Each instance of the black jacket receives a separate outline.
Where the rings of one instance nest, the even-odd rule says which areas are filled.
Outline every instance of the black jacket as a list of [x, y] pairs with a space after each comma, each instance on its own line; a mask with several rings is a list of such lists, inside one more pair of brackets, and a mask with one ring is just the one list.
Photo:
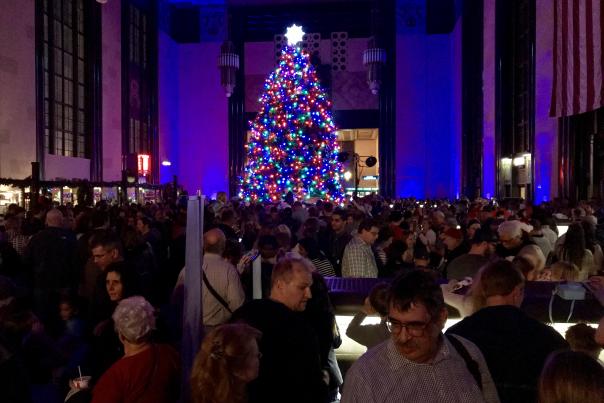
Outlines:
[[552, 352], [561, 349], [567, 349], [568, 345], [564, 338], [552, 328], [536, 320], [529, 317], [519, 308], [509, 305], [482, 308], [447, 330], [446, 334], [454, 334], [459, 335], [475, 343], [483, 354], [497, 388], [501, 403], [513, 403], [536, 402], [537, 382], [547, 356]]
[[234, 312], [231, 322], [244, 322], [263, 332], [259, 345], [261, 354], [259, 377], [249, 385], [249, 403], [289, 402], [294, 403], [326, 402], [327, 388], [322, 379], [319, 348], [316, 335], [302, 313], [292, 311], [284, 305], [269, 299], [263, 299], [250, 301]]

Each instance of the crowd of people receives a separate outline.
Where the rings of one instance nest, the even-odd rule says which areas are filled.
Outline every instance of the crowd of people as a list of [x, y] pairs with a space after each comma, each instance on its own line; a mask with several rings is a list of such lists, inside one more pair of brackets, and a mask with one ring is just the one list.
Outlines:
[[[604, 343], [604, 332], [581, 323], [570, 328], [565, 338], [550, 327], [528, 316], [522, 309], [525, 281], [584, 282], [604, 307], [604, 258], [601, 245], [604, 240], [604, 209], [594, 203], [529, 205], [516, 200], [500, 206], [493, 200], [422, 201], [413, 199], [387, 200], [374, 195], [337, 204], [316, 200], [250, 204], [220, 194], [205, 205], [202, 279], [203, 339], [187, 386], [180, 383], [180, 350], [184, 293], [185, 292], [186, 203], [134, 205], [58, 206], [41, 199], [30, 211], [10, 204], [0, 224], [0, 392], [3, 402], [171, 402], [186, 396], [199, 403], [238, 402], [376, 402], [405, 401], [438, 402], [575, 402], [604, 401], [604, 378], [598, 356]], [[373, 289], [347, 329], [338, 329], [325, 277], [384, 278]], [[343, 376], [334, 352], [342, 342], [340, 330], [369, 349]], [[443, 333], [448, 305], [456, 308], [463, 319]], [[253, 265], [260, 265], [260, 284], [254, 284]], [[379, 324], [362, 324], [369, 315], [379, 316]], [[559, 236], [557, 222], [569, 223], [567, 232]]]

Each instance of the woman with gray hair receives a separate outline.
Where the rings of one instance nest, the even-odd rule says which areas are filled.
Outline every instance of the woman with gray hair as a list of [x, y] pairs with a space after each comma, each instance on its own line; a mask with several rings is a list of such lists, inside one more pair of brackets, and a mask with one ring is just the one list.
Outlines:
[[156, 344], [151, 341], [151, 334], [155, 326], [154, 308], [142, 297], [137, 296], [123, 299], [116, 308], [112, 316], [119, 339], [124, 347], [124, 356], [109, 368], [102, 376], [93, 390], [93, 403], [109, 402], [150, 403], [173, 402], [177, 401], [179, 394], [179, 376], [180, 364], [178, 355], [174, 349], [166, 345]]

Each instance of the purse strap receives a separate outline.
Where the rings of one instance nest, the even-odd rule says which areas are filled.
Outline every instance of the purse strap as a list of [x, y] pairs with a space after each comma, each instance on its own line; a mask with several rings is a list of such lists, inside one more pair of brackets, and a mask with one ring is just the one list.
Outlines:
[[482, 378], [478, 364], [469, 353], [461, 341], [454, 336], [448, 336], [447, 338], [465, 362], [468, 370], [477, 383], [478, 386], [482, 391], [483, 387], [482, 382]]
[[202, 278], [208, 290], [212, 295], [228, 312], [232, 314], [233, 313], [226, 301], [223, 299], [213, 287], [210, 283], [206, 275], [205, 270], [202, 270]]

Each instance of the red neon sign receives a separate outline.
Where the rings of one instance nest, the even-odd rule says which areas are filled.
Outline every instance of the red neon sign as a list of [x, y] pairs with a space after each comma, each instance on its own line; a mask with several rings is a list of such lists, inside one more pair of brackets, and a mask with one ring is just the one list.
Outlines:
[[137, 159], [138, 161], [138, 171], [139, 175], [144, 176], [148, 174], [150, 170], [150, 156], [145, 154], [139, 154]]

